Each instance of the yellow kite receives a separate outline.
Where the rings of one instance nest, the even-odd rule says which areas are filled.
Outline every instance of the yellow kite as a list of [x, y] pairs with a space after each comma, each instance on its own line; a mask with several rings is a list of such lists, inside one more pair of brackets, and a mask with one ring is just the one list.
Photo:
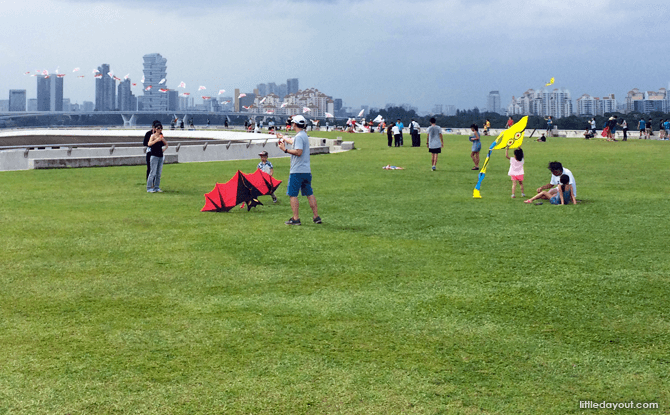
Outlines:
[[545, 84], [545, 86], [549, 86], [553, 84], [554, 84], [555, 79], [553, 78], [555, 77], [552, 77], [549, 82]]

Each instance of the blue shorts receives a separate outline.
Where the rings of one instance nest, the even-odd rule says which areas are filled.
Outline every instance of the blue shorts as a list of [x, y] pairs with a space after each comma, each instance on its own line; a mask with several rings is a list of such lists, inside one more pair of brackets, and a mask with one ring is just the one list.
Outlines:
[[473, 141], [471, 152], [480, 152], [481, 148], [481, 142], [480, 140], [477, 140]]
[[300, 191], [303, 196], [309, 196], [313, 195], [313, 191], [311, 185], [312, 176], [311, 173], [291, 173], [289, 176], [287, 195], [291, 197], [297, 197]]

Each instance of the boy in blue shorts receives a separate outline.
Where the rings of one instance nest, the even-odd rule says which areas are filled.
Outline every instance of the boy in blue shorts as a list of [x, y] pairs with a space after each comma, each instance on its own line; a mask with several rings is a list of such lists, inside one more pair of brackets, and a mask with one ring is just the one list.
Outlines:
[[[307, 197], [309, 205], [313, 212], [313, 222], [320, 225], [322, 221], [318, 214], [317, 203], [311, 185], [312, 175], [311, 175], [309, 138], [305, 132], [307, 121], [302, 115], [295, 115], [292, 119], [292, 128], [298, 132], [294, 138], [282, 138], [279, 143], [279, 148], [286, 153], [291, 155], [290, 171], [287, 194], [290, 198], [290, 203], [293, 215], [285, 224], [290, 225], [301, 225], [299, 217], [299, 207], [298, 194], [302, 192], [302, 195]], [[291, 149], [286, 149], [286, 143], [291, 144]]]
[[[272, 163], [268, 161], [268, 151], [260, 151], [259, 155], [262, 161], [258, 164], [257, 169], [261, 170], [271, 176], [273, 176], [273, 167]], [[274, 203], [276, 203], [277, 199], [273, 191], [271, 194]]]

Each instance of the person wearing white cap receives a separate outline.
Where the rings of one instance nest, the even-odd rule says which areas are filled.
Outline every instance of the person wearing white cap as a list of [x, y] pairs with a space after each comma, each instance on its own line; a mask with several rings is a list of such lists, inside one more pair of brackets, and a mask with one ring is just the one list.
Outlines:
[[[296, 115], [292, 117], [291, 125], [297, 132], [296, 136], [292, 138], [284, 138], [280, 137], [279, 148], [286, 153], [291, 155], [290, 171], [287, 194], [290, 198], [290, 203], [293, 215], [285, 224], [290, 225], [301, 225], [299, 217], [299, 207], [298, 194], [302, 192], [302, 195], [307, 197], [309, 205], [313, 212], [313, 222], [317, 224], [323, 223], [318, 214], [317, 203], [311, 185], [312, 177], [310, 163], [310, 152], [309, 139], [307, 135], [304, 131], [307, 125], [307, 120], [301, 115]], [[291, 149], [286, 149], [286, 143], [291, 144]]]

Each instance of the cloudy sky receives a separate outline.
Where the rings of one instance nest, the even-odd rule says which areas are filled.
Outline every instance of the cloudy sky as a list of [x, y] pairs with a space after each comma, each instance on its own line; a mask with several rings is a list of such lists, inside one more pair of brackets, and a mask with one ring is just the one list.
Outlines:
[[[194, 97], [200, 84], [212, 94], [221, 89], [251, 92], [258, 83], [285, 83], [287, 78], [299, 78], [300, 88], [315, 87], [352, 107], [408, 103], [426, 112], [436, 104], [455, 105], [459, 108], [485, 107], [488, 92], [499, 89], [504, 106], [530, 88], [541, 88], [553, 76], [556, 80], [554, 87], [566, 87], [575, 99], [585, 93], [600, 97], [614, 92], [621, 103], [629, 89], [654, 90], [668, 86], [670, 75], [668, 52], [668, 0], [416, 0], [305, 0], [281, 1], [147, 0], [40, 0], [22, 1], [0, 0], [0, 99], [7, 99], [9, 89], [26, 89], [28, 98], [36, 98], [36, 80], [24, 72], [46, 69], [66, 74], [64, 95], [73, 102], [94, 101], [93, 69], [106, 62], [119, 77], [129, 74], [134, 83], [142, 78], [142, 55], [160, 52], [168, 64], [167, 86], [174, 89], [183, 80]], [[71, 72], [76, 67], [81, 68], [82, 80]]]

